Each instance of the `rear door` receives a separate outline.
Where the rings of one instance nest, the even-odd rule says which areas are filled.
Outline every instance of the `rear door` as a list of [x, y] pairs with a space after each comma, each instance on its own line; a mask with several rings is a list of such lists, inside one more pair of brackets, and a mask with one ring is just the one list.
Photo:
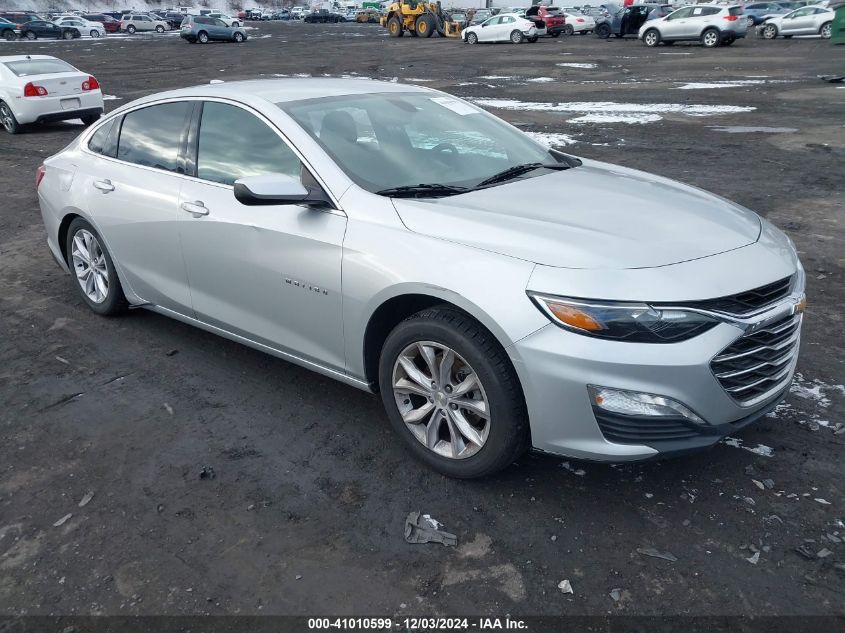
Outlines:
[[145, 301], [191, 316], [191, 303], [187, 277], [180, 247], [177, 221], [178, 201], [185, 170], [183, 148], [191, 115], [196, 101], [177, 101], [135, 109], [101, 127], [92, 137], [88, 147], [94, 159], [81, 162], [77, 176], [84, 178], [88, 204], [95, 221], [132, 291]]
[[196, 177], [186, 179], [180, 194], [179, 229], [197, 319], [285, 352], [342, 370], [345, 363], [342, 326], [341, 271], [342, 243], [346, 227], [346, 216], [340, 210], [294, 205], [245, 206], [234, 198], [233, 181], [244, 176], [279, 173], [316, 183], [295, 152], [271, 124], [255, 112], [231, 103], [208, 101], [203, 104], [196, 143], [192, 137], [188, 145], [196, 148]]

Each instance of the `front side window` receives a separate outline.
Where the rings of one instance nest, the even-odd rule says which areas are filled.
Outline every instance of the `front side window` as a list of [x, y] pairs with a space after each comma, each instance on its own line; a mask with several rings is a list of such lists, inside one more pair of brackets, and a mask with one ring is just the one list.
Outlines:
[[690, 16], [693, 10], [690, 6], [689, 8], [684, 8], [677, 11], [671, 14], [667, 19], [670, 20], [682, 19]]
[[301, 164], [297, 156], [283, 140], [266, 124], [254, 115], [239, 107], [215, 102], [206, 102], [203, 106], [199, 135], [197, 158], [197, 176], [202, 179], [229, 185], [233, 185], [236, 180], [243, 177], [275, 173], [285, 174], [298, 179], [300, 175]]
[[120, 134], [117, 158], [139, 165], [177, 172], [179, 164], [178, 158], [181, 138], [187, 124], [188, 116], [193, 106], [191, 102], [178, 102], [152, 106], [134, 111], [125, 115]]

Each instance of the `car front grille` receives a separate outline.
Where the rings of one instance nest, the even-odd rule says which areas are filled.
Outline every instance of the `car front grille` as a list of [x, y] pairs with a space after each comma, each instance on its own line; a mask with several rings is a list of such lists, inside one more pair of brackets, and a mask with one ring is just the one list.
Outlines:
[[801, 314], [786, 317], [772, 324], [742, 336], [711, 360], [710, 366], [715, 376], [727, 393], [741, 405], [748, 406], [764, 400], [767, 396], [782, 388], [790, 378], [790, 371], [799, 347]]
[[786, 297], [791, 292], [792, 277], [786, 277], [775, 282], [744, 292], [728, 296], [700, 301], [687, 302], [683, 305], [703, 310], [719, 312], [742, 316], [758, 311]]

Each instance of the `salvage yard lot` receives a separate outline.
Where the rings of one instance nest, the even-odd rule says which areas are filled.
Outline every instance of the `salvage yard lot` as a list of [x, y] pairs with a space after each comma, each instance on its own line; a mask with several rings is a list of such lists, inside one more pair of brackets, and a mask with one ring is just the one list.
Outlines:
[[[498, 476], [476, 482], [449, 481], [414, 461], [392, 433], [378, 399], [271, 357], [142, 310], [117, 320], [92, 315], [49, 257], [33, 184], [39, 161], [65, 146], [83, 128], [73, 122], [39, 127], [18, 136], [3, 135], [0, 157], [0, 360], [0, 613], [58, 614], [317, 613], [396, 614], [842, 614], [845, 582], [845, 495], [841, 455], [845, 444], [845, 324], [840, 310], [845, 303], [844, 90], [817, 77], [845, 70], [845, 49], [817, 39], [742, 40], [728, 50], [681, 45], [648, 49], [639, 42], [574, 36], [522, 45], [466, 46], [457, 41], [388, 38], [378, 26], [271, 23], [253, 30], [246, 44], [188, 45], [173, 34], [55, 42], [0, 43], [0, 54], [53, 54], [98, 77], [111, 108], [152, 92], [215, 80], [307, 75], [357, 76], [418, 83], [476, 101], [524, 130], [576, 154], [650, 171], [708, 189], [756, 210], [791, 235], [807, 269], [809, 302], [796, 381], [787, 402], [772, 415], [710, 452], [663, 462], [611, 467], [530, 455]], [[433, 515], [460, 539], [458, 549], [403, 542], [404, 517], [414, 509]], [[671, 552], [674, 562], [643, 553]], [[566, 578], [575, 594], [556, 588]]]

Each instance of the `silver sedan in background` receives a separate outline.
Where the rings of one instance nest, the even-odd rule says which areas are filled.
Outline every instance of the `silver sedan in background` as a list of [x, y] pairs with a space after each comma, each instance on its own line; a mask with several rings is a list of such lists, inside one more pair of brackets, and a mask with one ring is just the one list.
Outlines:
[[81, 299], [98, 315], [117, 315], [130, 306], [146, 307], [380, 395], [392, 425], [414, 454], [439, 472], [456, 477], [479, 477], [505, 467], [529, 447], [559, 455], [617, 462], [645, 459], [708, 447], [771, 411], [788, 389], [797, 359], [804, 298], [804, 274], [791, 241], [775, 227], [742, 206], [667, 179], [550, 150], [475, 105], [434, 90], [384, 82], [325, 79], [292, 79], [206, 85], [149, 96], [117, 109], [40, 167], [36, 180], [50, 251], [71, 277]]

